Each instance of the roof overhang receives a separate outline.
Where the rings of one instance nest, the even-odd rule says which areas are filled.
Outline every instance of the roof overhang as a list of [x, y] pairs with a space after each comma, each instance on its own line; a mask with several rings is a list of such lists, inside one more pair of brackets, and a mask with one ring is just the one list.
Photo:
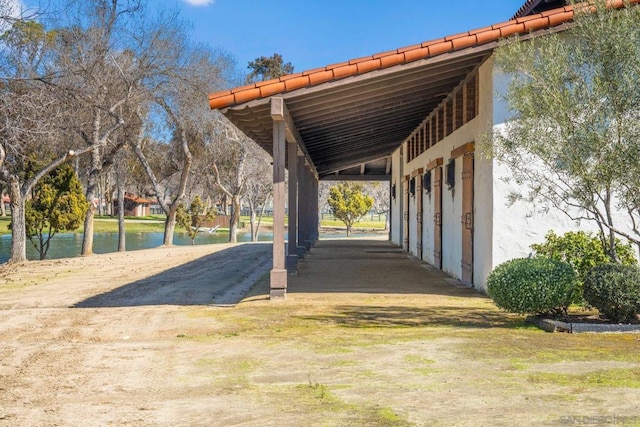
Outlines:
[[[440, 39], [321, 68], [211, 94], [209, 100], [211, 109], [218, 109], [242, 131], [271, 154], [273, 146], [273, 120], [271, 107], [274, 100], [282, 104], [277, 111], [286, 112], [288, 141], [294, 140], [320, 179], [388, 179], [390, 171], [389, 157], [420, 124], [445, 98], [489, 57], [501, 39], [516, 35], [524, 39], [540, 33], [562, 31], [573, 21], [574, 6], [566, 6]], [[520, 13], [531, 13], [529, 9], [551, 4], [556, 0], [532, 0], [525, 3]], [[619, 8], [638, 3], [640, 0], [609, 0], [608, 7]]]
[[[387, 179], [390, 171], [389, 157], [432, 110], [456, 87], [490, 55], [496, 43], [492, 43], [392, 67], [278, 95], [283, 99], [300, 137], [300, 143], [314, 165], [320, 179]], [[271, 117], [270, 98], [264, 98], [221, 110], [238, 128], [268, 152], [272, 152], [273, 136], [273, 122]]]

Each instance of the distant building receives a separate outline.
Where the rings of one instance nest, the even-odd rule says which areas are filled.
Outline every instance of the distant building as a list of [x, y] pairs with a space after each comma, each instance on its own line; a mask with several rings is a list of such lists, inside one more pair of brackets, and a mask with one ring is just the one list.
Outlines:
[[[124, 197], [124, 212], [125, 216], [131, 216], [140, 217], [147, 216], [151, 214], [151, 204], [155, 202], [138, 196], [135, 196], [127, 192]], [[117, 200], [114, 200], [113, 205], [113, 211], [116, 216], [118, 213], [118, 204]]]

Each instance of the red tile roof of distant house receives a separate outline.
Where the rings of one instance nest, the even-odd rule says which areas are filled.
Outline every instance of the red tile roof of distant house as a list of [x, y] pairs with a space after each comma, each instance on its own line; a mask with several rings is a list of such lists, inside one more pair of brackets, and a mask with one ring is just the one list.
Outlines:
[[[323, 67], [243, 86], [209, 95], [210, 109], [221, 109], [263, 98], [350, 77], [370, 72], [429, 58], [467, 48], [471, 48], [498, 41], [500, 39], [519, 34], [526, 34], [533, 31], [548, 29], [571, 22], [574, 17], [574, 8], [570, 5], [486, 27], [398, 49]], [[621, 8], [626, 4], [624, 0], [609, 0], [610, 7]], [[630, 0], [630, 3], [639, 3], [640, 0]]]
[[127, 194], [127, 195], [124, 196], [124, 198], [133, 202], [137, 204], [149, 204], [153, 203], [153, 201], [140, 197]]

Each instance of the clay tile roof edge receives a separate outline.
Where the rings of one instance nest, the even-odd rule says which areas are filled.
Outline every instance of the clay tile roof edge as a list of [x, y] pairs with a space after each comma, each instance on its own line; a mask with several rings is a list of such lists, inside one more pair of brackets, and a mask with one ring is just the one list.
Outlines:
[[[265, 82], [253, 84], [209, 94], [210, 109], [222, 109], [261, 98], [263, 94], [284, 93], [305, 87], [355, 76], [361, 74], [436, 56], [457, 50], [474, 47], [497, 41], [504, 37], [553, 27], [570, 22], [574, 15], [574, 7], [566, 6], [525, 17], [515, 18], [509, 21], [427, 42], [355, 59], [285, 76]], [[625, 3], [621, 0], [609, 0], [610, 7], [621, 8]], [[631, 4], [638, 4], [640, 0], [629, 0]], [[282, 82], [286, 84], [286, 90], [282, 91]], [[525, 3], [524, 9], [533, 1]]]

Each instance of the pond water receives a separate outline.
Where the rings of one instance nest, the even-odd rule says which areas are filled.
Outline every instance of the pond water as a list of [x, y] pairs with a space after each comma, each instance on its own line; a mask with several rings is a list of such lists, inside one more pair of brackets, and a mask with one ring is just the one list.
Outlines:
[[[47, 254], [47, 259], [66, 258], [79, 256], [81, 250], [83, 237], [82, 233], [65, 233], [56, 235], [52, 240], [50, 249]], [[126, 251], [154, 248], [163, 244], [163, 232], [146, 232], [144, 233], [126, 233]], [[107, 253], [117, 251], [118, 233], [94, 233], [93, 253]], [[225, 232], [207, 233], [199, 233], [194, 244], [205, 244], [224, 243], [228, 242], [229, 234]], [[11, 234], [0, 235], [0, 263], [7, 262], [10, 256]], [[172, 242], [176, 245], [191, 245], [191, 240], [186, 233], [176, 233]], [[32, 260], [40, 259], [38, 252], [33, 246], [30, 241], [27, 241], [27, 259]], [[273, 241], [272, 232], [260, 232], [259, 241]], [[238, 232], [238, 242], [251, 241], [251, 234]]]

